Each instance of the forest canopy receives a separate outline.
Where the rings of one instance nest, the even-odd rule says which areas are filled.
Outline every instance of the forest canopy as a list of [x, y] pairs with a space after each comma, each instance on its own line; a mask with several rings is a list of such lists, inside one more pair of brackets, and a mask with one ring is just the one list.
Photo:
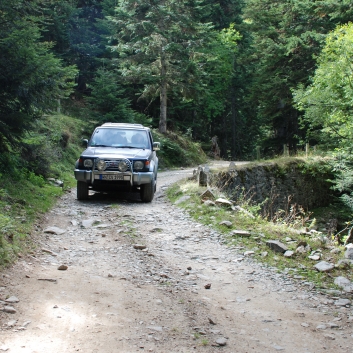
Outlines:
[[189, 0], [185, 1], [167, 0], [150, 1], [144, 0], [11, 0], [0, 3], [0, 149], [5, 150], [19, 145], [24, 133], [32, 128], [33, 121], [56, 108], [59, 99], [79, 103], [91, 112], [97, 121], [140, 122], [159, 129], [163, 133], [171, 131], [188, 135], [206, 145], [216, 138], [220, 147], [220, 157], [227, 159], [253, 159], [257, 150], [263, 156], [271, 157], [281, 153], [284, 145], [295, 154], [308, 142], [328, 151], [334, 146], [350, 146], [351, 130], [350, 40], [353, 5], [351, 1], [261, 0]]

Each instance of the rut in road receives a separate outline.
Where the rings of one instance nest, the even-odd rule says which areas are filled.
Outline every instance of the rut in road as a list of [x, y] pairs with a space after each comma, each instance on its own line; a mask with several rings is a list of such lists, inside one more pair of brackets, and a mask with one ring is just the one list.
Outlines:
[[[293, 352], [352, 352], [352, 331], [350, 319], [353, 315], [351, 308], [335, 307], [332, 299], [301, 287], [285, 276], [254, 262], [251, 258], [243, 258], [238, 252], [223, 245], [221, 235], [215, 231], [190, 219], [188, 215], [168, 202], [163, 191], [170, 183], [185, 176], [190, 171], [159, 173], [159, 190], [153, 202], [146, 205], [130, 195], [120, 196], [93, 194], [88, 202], [77, 202], [74, 192], [64, 195], [53, 210], [47, 215], [37, 237], [39, 245], [37, 255], [25, 258], [6, 272], [1, 285], [1, 298], [16, 296], [21, 302], [13, 304], [16, 314], [1, 312], [2, 332], [0, 338], [0, 347], [11, 352], [185, 352]], [[64, 271], [57, 270], [62, 263], [69, 267]]]

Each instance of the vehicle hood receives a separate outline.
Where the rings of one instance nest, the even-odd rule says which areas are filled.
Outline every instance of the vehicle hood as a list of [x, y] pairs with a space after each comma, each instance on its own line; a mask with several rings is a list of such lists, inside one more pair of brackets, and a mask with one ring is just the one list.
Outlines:
[[97, 157], [103, 159], [148, 159], [151, 153], [151, 150], [147, 149], [130, 148], [126, 148], [100, 147], [88, 147], [81, 155], [84, 157]]

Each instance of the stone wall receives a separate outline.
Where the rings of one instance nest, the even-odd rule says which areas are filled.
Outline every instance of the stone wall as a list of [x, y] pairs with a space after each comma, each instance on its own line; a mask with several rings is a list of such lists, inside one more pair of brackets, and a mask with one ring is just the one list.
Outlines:
[[328, 205], [332, 202], [333, 192], [330, 188], [333, 185], [326, 181], [333, 176], [317, 168], [314, 170], [302, 162], [291, 162], [284, 165], [279, 165], [275, 163], [267, 163], [255, 165], [245, 165], [228, 171], [209, 173], [209, 185], [214, 185], [223, 190], [235, 201], [240, 197], [251, 198], [256, 204], [261, 203], [267, 200], [265, 204], [274, 211], [280, 209], [284, 210], [295, 204], [302, 206], [306, 210]]

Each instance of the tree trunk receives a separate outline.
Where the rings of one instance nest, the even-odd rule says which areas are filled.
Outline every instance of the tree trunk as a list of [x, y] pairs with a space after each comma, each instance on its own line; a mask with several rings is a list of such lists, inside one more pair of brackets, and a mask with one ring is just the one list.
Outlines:
[[232, 160], [236, 160], [236, 142], [237, 144], [236, 138], [237, 132], [236, 127], [237, 129], [236, 118], [237, 118], [236, 114], [236, 110], [235, 93], [234, 84], [232, 84], [231, 93], [231, 158]]
[[167, 69], [165, 59], [162, 55], [161, 57], [161, 73], [160, 94], [160, 115], [159, 128], [159, 132], [163, 134], [166, 134], [167, 130], [167, 80], [166, 75]]

